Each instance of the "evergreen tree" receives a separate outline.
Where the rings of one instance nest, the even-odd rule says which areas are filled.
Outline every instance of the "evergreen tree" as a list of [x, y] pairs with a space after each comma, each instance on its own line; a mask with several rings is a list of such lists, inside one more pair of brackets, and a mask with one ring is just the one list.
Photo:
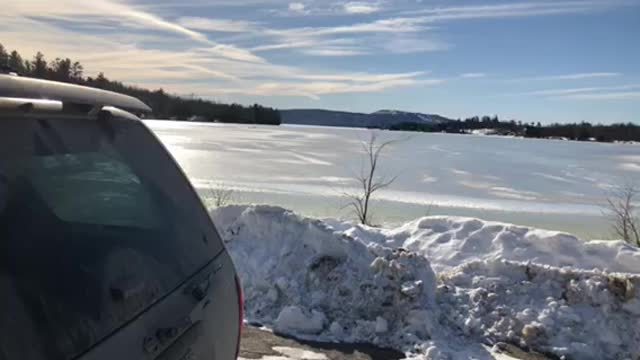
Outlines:
[[50, 67], [50, 71], [53, 79], [57, 81], [67, 82], [71, 80], [71, 70], [72, 64], [70, 58], [63, 59], [57, 58], [51, 62]]
[[73, 82], [78, 82], [82, 80], [83, 76], [84, 69], [82, 65], [78, 62], [76, 61], [71, 65], [70, 74], [71, 80], [75, 81]]
[[32, 64], [30, 61], [26, 60], [25, 59], [23, 63], [24, 71], [24, 75], [32, 75], [33, 70], [32, 68]]
[[8, 65], [11, 69], [19, 74], [24, 74], [25, 70], [24, 61], [20, 55], [16, 50], [13, 50], [10, 55], [8, 61]]
[[48, 69], [46, 61], [44, 56], [39, 50], [32, 61], [32, 68], [31, 75], [32, 75], [37, 78], [46, 78], [48, 74]]
[[96, 78], [95, 81], [95, 86], [99, 88], [106, 89], [108, 81], [103, 72], [100, 72]]
[[8, 65], [9, 56], [6, 50], [2, 44], [0, 44], [0, 68], [5, 67], [9, 66]]

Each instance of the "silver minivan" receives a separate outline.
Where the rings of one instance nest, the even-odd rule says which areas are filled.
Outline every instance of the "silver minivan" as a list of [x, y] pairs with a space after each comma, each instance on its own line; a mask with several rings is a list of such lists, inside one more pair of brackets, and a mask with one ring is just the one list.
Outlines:
[[76, 359], [233, 359], [237, 358], [242, 320], [242, 294], [232, 262], [200, 199], [175, 161], [155, 136], [133, 113], [148, 112], [149, 108], [139, 100], [119, 94], [73, 85], [0, 74], [0, 360], [37, 359], [69, 360]]

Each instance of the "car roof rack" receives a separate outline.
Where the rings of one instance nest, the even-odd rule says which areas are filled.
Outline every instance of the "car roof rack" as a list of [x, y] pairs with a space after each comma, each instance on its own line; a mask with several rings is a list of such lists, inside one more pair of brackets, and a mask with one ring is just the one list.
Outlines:
[[49, 100], [60, 101], [64, 105], [90, 105], [95, 108], [101, 108], [106, 106], [110, 106], [137, 113], [147, 113], [153, 110], [141, 101], [133, 97], [109, 91], [78, 85], [46, 80], [22, 77], [14, 75], [10, 75], [0, 74], [0, 97], [41, 100]]

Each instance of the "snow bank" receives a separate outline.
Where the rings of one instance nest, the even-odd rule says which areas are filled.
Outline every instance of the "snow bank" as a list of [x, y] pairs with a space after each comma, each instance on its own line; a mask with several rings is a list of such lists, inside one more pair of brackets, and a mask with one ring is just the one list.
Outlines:
[[267, 325], [282, 333], [322, 340], [366, 342], [395, 348], [421, 358], [446, 359], [467, 358], [485, 350], [479, 343], [492, 344], [506, 342], [557, 356], [579, 359], [631, 358], [640, 354], [640, 255], [638, 249], [619, 242], [584, 242], [571, 235], [467, 218], [426, 217], [393, 229], [369, 228], [332, 220], [321, 221], [301, 217], [281, 208], [265, 206], [232, 206], [212, 211], [212, 217], [227, 244], [243, 282], [247, 319]]
[[440, 323], [461, 330], [463, 334], [494, 343], [504, 342], [571, 359], [625, 359], [636, 358], [640, 353], [640, 290], [640, 276], [634, 275], [612, 274], [596, 271], [582, 271], [568, 268], [562, 269], [547, 266], [512, 262], [503, 260], [472, 261], [442, 275], [437, 294]]
[[435, 276], [427, 259], [416, 254], [361, 242], [335, 231], [320, 221], [303, 218], [281, 208], [265, 206], [245, 207], [229, 207], [213, 211], [213, 216], [232, 256], [243, 284], [247, 319], [270, 326], [283, 333], [299, 335], [314, 335], [318, 338], [355, 342], [370, 342], [401, 348], [428, 338], [430, 331], [428, 321], [415, 322], [415, 318], [426, 319], [435, 303]]
[[345, 234], [363, 241], [374, 241], [393, 248], [401, 247], [418, 253], [428, 258], [435, 270], [439, 272], [474, 260], [497, 260], [502, 259], [521, 262], [529, 262], [557, 267], [568, 267], [589, 270], [598, 269], [611, 272], [621, 272], [640, 273], [640, 250], [622, 241], [583, 241], [572, 235], [564, 233], [531, 228], [504, 223], [484, 221], [472, 218], [433, 216], [416, 220], [394, 229], [384, 229], [364, 227], [336, 221], [330, 221], [333, 226], [342, 230]]

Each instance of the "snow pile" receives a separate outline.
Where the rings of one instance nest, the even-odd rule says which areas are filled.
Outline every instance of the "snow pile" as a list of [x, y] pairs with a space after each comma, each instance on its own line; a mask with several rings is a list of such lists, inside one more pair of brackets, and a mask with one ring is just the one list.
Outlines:
[[372, 343], [397, 349], [422, 358], [444, 359], [467, 358], [486, 350], [478, 343], [493, 344], [504, 342], [550, 354], [582, 359], [635, 358], [640, 352], [640, 251], [621, 242], [583, 242], [571, 235], [473, 219], [445, 217], [426, 217], [393, 229], [376, 229], [333, 220], [320, 221], [301, 217], [281, 208], [264, 206], [233, 206], [214, 210], [212, 216], [227, 245], [242, 279], [245, 292], [247, 317], [284, 333], [322, 340]]
[[437, 294], [440, 323], [460, 330], [465, 336], [471, 336], [491, 343], [504, 342], [558, 356], [566, 356], [571, 359], [619, 359], [636, 358], [640, 351], [640, 276], [634, 275], [612, 274], [596, 271], [582, 271], [568, 268], [562, 269], [546, 266], [512, 262], [501, 260], [470, 262], [442, 275]]
[[402, 348], [428, 338], [430, 334], [430, 315], [435, 303], [435, 276], [427, 259], [416, 254], [355, 240], [335, 231], [320, 221], [303, 218], [280, 208], [265, 206], [245, 207], [229, 207], [213, 211], [213, 218], [227, 244], [243, 284], [247, 319], [271, 326], [281, 333], [301, 335], [314, 335], [319, 338], [352, 342], [367, 342]]
[[349, 236], [366, 241], [374, 241], [393, 248], [401, 247], [418, 253], [428, 258], [434, 268], [438, 272], [475, 260], [497, 260], [502, 259], [521, 262], [529, 262], [557, 267], [569, 267], [589, 270], [598, 269], [613, 272], [640, 273], [640, 250], [622, 241], [583, 241], [572, 235], [564, 233], [531, 228], [504, 223], [484, 221], [472, 218], [433, 216], [412, 221], [394, 229], [384, 229], [364, 227], [336, 221], [330, 221], [333, 226], [340, 229]]

